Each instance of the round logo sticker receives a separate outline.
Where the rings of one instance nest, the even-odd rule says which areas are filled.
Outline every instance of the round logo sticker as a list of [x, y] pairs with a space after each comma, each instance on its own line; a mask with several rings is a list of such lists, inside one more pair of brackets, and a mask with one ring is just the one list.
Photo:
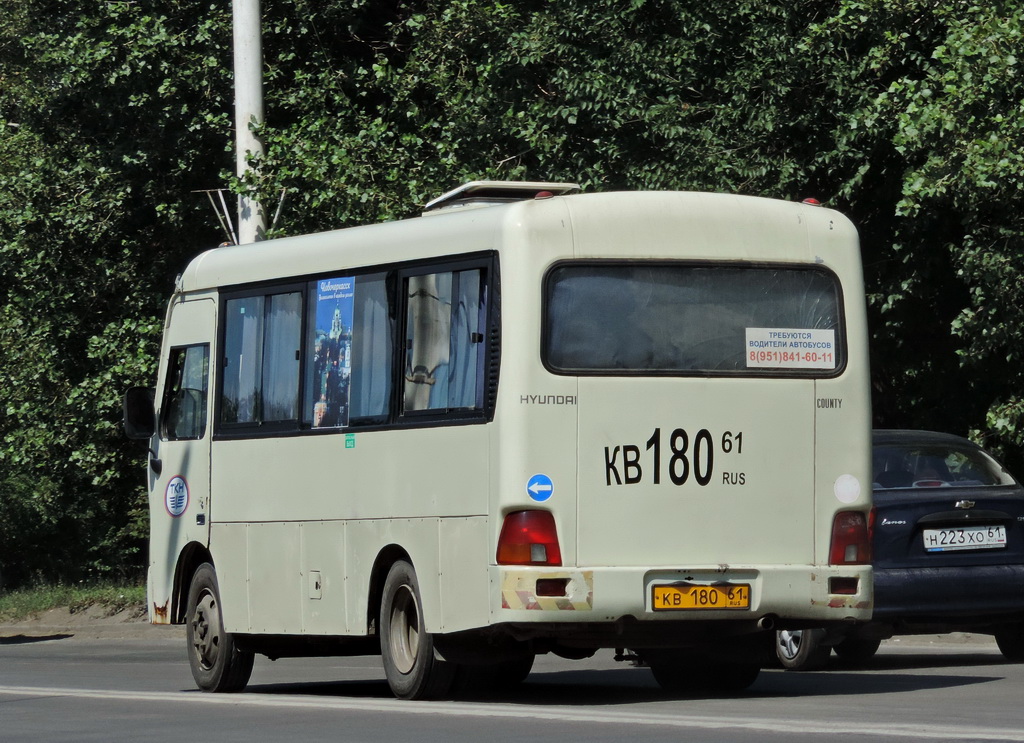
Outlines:
[[187, 483], [183, 477], [179, 476], [175, 476], [170, 481], [167, 486], [165, 493], [165, 504], [167, 512], [173, 517], [178, 517], [182, 515], [188, 507], [189, 501], [189, 491]]

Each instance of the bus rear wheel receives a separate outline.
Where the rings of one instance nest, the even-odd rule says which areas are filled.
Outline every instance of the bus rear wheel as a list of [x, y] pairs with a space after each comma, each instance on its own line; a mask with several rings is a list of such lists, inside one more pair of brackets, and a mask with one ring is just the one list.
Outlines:
[[455, 684], [455, 695], [461, 697], [466, 696], [470, 697], [511, 690], [526, 680], [534, 666], [535, 656], [532, 652], [518, 658], [480, 665], [470, 664], [460, 666]]
[[865, 663], [873, 657], [879, 649], [881, 640], [877, 638], [865, 637], [856, 634], [852, 634], [834, 646], [835, 652], [841, 659], [850, 663], [859, 664]]
[[232, 636], [224, 631], [218, 585], [214, 568], [208, 563], [204, 563], [197, 570], [192, 579], [187, 602], [186, 631], [188, 654], [191, 671], [198, 687], [204, 691], [217, 692], [237, 692], [245, 688], [251, 675], [254, 661], [254, 653], [239, 651]]
[[381, 651], [384, 669], [390, 687], [395, 696], [401, 699], [438, 699], [447, 696], [455, 679], [457, 666], [435, 657], [433, 637], [424, 630], [419, 587], [414, 569], [408, 562], [398, 561], [391, 568], [385, 582], [382, 596], [380, 621], [381, 635]]
[[760, 674], [760, 664], [754, 661], [722, 660], [697, 655], [692, 656], [670, 652], [641, 654], [649, 666], [655, 679], [664, 691], [673, 695], [684, 695], [707, 692], [731, 694], [741, 692], [754, 683]]
[[488, 668], [491, 683], [494, 687], [503, 689], [517, 686], [526, 680], [533, 668], [535, 656], [532, 652], [518, 659], [500, 662]]

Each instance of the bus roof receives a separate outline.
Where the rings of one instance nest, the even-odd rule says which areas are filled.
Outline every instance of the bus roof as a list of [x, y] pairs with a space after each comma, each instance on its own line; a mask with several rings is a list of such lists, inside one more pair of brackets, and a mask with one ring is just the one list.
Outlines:
[[[715, 246], [725, 240], [732, 246], [728, 257], [754, 260], [807, 261], [810, 257], [806, 240], [794, 237], [805, 234], [810, 223], [828, 223], [828, 229], [856, 234], [851, 224], [839, 213], [817, 206], [758, 197], [711, 193], [661, 191], [622, 192], [558, 195], [501, 203], [483, 208], [440, 210], [421, 217], [213, 249], [194, 257], [180, 277], [179, 291], [193, 291], [301, 276], [351, 267], [366, 267], [475, 251], [500, 249], [508, 232], [551, 223], [572, 227], [578, 245], [580, 235], [600, 235], [605, 246], [612, 240], [622, 247], [622, 255], [578, 253], [590, 257], [649, 257], [642, 248], [666, 241], [686, 241], [704, 248], [675, 257], [716, 259]], [[741, 246], [749, 255], [736, 255], [736, 246]]]

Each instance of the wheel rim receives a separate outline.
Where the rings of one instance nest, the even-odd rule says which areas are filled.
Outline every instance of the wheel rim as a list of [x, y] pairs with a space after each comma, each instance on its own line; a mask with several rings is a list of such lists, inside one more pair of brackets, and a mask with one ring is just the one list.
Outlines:
[[198, 601], [191, 622], [193, 647], [201, 666], [207, 670], [211, 668], [216, 664], [220, 651], [221, 626], [219, 612], [215, 596], [210, 591], [204, 591]]
[[419, 610], [414, 590], [407, 584], [402, 584], [395, 593], [390, 618], [389, 642], [395, 667], [402, 674], [409, 674], [415, 665], [419, 651], [421, 635], [419, 623]]
[[781, 653], [786, 659], [791, 660], [795, 659], [799, 653], [802, 636], [802, 630], [779, 630], [777, 638], [778, 646]]

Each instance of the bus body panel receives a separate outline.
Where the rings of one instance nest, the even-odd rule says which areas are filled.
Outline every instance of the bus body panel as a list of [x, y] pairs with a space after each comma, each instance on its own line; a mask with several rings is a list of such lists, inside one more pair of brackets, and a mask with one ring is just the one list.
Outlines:
[[248, 594], [249, 633], [285, 634], [301, 629], [302, 574], [299, 570], [301, 523], [258, 522], [246, 524], [246, 550], [248, 554], [246, 582]]
[[[840, 511], [869, 509], [871, 502], [871, 406], [868, 327], [863, 279], [856, 229], [846, 218], [827, 209], [811, 208], [805, 216], [809, 234], [813, 234], [812, 253], [815, 264], [829, 268], [842, 278], [846, 341], [850, 363], [842, 376], [815, 380], [814, 410], [815, 460], [821, 463], [815, 469], [816, 514], [815, 521], [817, 528], [815, 564], [828, 564], [832, 517]], [[866, 596], [831, 597], [831, 601], [870, 612], [873, 607], [873, 593]]]
[[[554, 377], [543, 366], [539, 351], [542, 320], [539, 293], [547, 266], [557, 261], [574, 258], [572, 223], [564, 199], [512, 205], [508, 210], [499, 246], [501, 256], [503, 324], [500, 384], [494, 420], [491, 452], [492, 466], [492, 562], [505, 514], [534, 507], [550, 510], [554, 515], [563, 561], [574, 565], [576, 549], [575, 502], [578, 377]], [[554, 487], [546, 501], [535, 500], [527, 489], [533, 477], [540, 475], [550, 479]]]
[[314, 521], [301, 524], [301, 555], [297, 568], [300, 590], [299, 598], [302, 618], [301, 631], [306, 634], [327, 635], [335, 633], [352, 634], [363, 631], [362, 622], [356, 624], [354, 630], [346, 611], [350, 603], [347, 596], [346, 568], [349, 563], [347, 556], [349, 540], [347, 522]]
[[[218, 577], [220, 597], [220, 606], [225, 629], [234, 632], [247, 632], [252, 625], [249, 609], [249, 525], [244, 523], [219, 523], [213, 522], [210, 531], [210, 552]], [[266, 545], [266, 551], [276, 551], [276, 545]]]
[[221, 587], [223, 617], [227, 631], [250, 634], [366, 635], [369, 630], [369, 622], [373, 609], [369, 591], [375, 557], [388, 547], [399, 544], [415, 566], [434, 566], [417, 574], [422, 593], [424, 620], [433, 632], [453, 632], [483, 626], [488, 622], [488, 531], [486, 518], [443, 518], [373, 519], [344, 521], [276, 522], [216, 524], [213, 530], [212, 549]]
[[485, 516], [468, 518], [449, 518], [439, 520], [439, 553], [438, 558], [440, 578], [440, 620], [437, 626], [439, 632], [453, 632], [485, 627], [490, 623], [491, 598], [489, 566], [494, 560], [493, 552], [490, 548], [490, 520]]
[[579, 471], [580, 490], [577, 521], [580, 565], [662, 566], [788, 564], [814, 564], [814, 472], [793, 453], [813, 451], [813, 380], [765, 380], [763, 385], [752, 385], [749, 380], [693, 379], [681, 393], [677, 380], [585, 378], [580, 382]]
[[[215, 506], [216, 522], [306, 521], [391, 518], [400, 513], [403, 518], [483, 515], [487, 513], [489, 446], [487, 426], [456, 426], [403, 430], [400, 451], [395, 452], [394, 432], [382, 431], [220, 441], [213, 443], [213, 489], [220, 495]], [[450, 461], [451, 467], [438, 467], [437, 462]]]
[[[462, 524], [467, 517], [484, 518], [487, 507], [489, 482], [487, 429], [478, 425], [406, 430], [400, 452], [395, 452], [388, 432], [373, 431], [344, 435], [218, 441], [214, 445], [213, 487], [219, 496], [214, 508], [215, 529], [222, 524], [248, 524], [251, 528], [245, 541], [247, 600], [244, 614], [224, 598], [225, 622], [239, 632], [285, 633], [297, 627], [319, 634], [364, 634], [367, 628], [366, 607], [373, 557], [391, 543], [423, 556], [419, 563], [438, 569], [440, 533], [454, 535], [444, 539], [449, 591], [462, 592], [455, 580], [469, 572], [468, 585], [477, 585], [487, 576], [484, 567], [490, 559], [484, 527], [469, 529]], [[424, 617], [441, 625], [442, 600], [429, 575], [422, 574]], [[470, 617], [455, 603], [446, 624], [465, 630]], [[322, 583], [321, 597], [310, 599], [301, 586], [309, 583], [312, 572]], [[462, 538], [467, 543], [456, 548], [457, 559], [447, 553]], [[316, 600], [333, 606], [329, 613], [319, 609]], [[320, 526], [314, 532], [300, 527], [311, 523]], [[369, 562], [341, 557], [369, 556]], [[437, 462], [451, 461], [450, 467], [438, 468]], [[279, 602], [266, 602], [265, 596], [278, 596]], [[215, 557], [221, 553], [214, 538]], [[239, 544], [226, 551], [233, 555]]]
[[609, 193], [594, 194], [593, 198], [566, 200], [571, 213], [576, 259], [618, 257], [636, 259], [664, 258], [693, 260], [813, 262], [814, 258], [807, 236], [807, 221], [816, 217], [814, 210], [827, 213], [846, 226], [850, 222], [837, 213], [814, 207], [762, 198], [710, 193], [664, 192], [644, 192], [633, 194]]

